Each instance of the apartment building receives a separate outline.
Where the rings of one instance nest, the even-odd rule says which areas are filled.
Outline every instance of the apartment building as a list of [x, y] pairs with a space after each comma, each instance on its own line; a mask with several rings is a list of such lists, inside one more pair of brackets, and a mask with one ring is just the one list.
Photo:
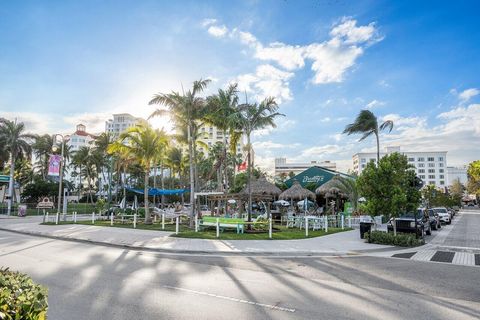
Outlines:
[[275, 158], [275, 167], [274, 176], [278, 177], [283, 174], [288, 174], [292, 172], [296, 175], [314, 166], [322, 167], [336, 172], [336, 163], [329, 161], [315, 161], [315, 160], [308, 162], [287, 162], [287, 158]]
[[[427, 151], [421, 152], [405, 151], [401, 151], [399, 147], [387, 147], [385, 152], [380, 152], [380, 158], [390, 153], [397, 152], [406, 155], [409, 163], [414, 166], [418, 177], [422, 179], [425, 184], [430, 184], [442, 188], [447, 186], [447, 151]], [[356, 174], [360, 174], [369, 162], [373, 162], [376, 163], [377, 153], [358, 153], [353, 156], [353, 169]]]
[[[209, 125], [205, 125], [199, 128], [200, 135], [198, 140], [202, 142], [207, 146], [203, 147], [201, 146], [197, 149], [201, 152], [208, 158], [209, 149], [217, 143], [224, 143], [226, 138], [227, 143], [230, 144], [230, 136], [228, 132], [224, 135], [222, 130], [220, 130], [214, 126]], [[245, 142], [244, 141], [244, 137], [242, 136], [239, 140], [236, 146], [236, 153], [242, 155], [242, 157], [247, 154], [244, 151]]]
[[132, 127], [145, 120], [141, 118], [132, 116], [131, 114], [125, 113], [119, 114], [113, 114], [113, 119], [110, 119], [105, 122], [105, 132], [110, 133], [114, 138], [118, 138], [120, 134], [129, 128]]

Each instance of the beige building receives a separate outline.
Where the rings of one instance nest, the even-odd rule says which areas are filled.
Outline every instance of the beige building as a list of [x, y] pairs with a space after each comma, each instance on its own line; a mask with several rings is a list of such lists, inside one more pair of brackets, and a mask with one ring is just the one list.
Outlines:
[[119, 114], [113, 114], [113, 119], [110, 119], [105, 122], [105, 132], [110, 133], [114, 138], [118, 138], [120, 134], [129, 128], [132, 127], [145, 120], [141, 118], [132, 116], [131, 114], [125, 113]]
[[288, 174], [292, 172], [296, 175], [314, 166], [319, 166], [331, 170], [336, 171], [336, 163], [329, 161], [315, 161], [315, 160], [308, 162], [287, 162], [287, 158], [275, 158], [275, 169], [274, 176], [278, 177], [283, 174]]
[[[200, 146], [198, 149], [199, 151], [204, 153], [205, 157], [208, 157], [209, 149], [217, 143], [224, 143], [226, 137], [227, 144], [231, 143], [230, 142], [230, 136], [228, 131], [224, 137], [223, 131], [218, 129], [214, 126], [209, 125], [205, 125], [199, 128], [200, 132], [199, 140], [205, 144], [205, 147]], [[236, 147], [236, 153], [244, 155], [244, 137], [242, 136], [239, 140]]]

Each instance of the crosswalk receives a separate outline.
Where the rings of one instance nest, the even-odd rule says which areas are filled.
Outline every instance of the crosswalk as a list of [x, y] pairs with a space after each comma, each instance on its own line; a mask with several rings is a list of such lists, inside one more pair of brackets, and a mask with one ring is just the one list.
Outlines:
[[419, 261], [427, 261], [449, 263], [459, 265], [476, 266], [480, 266], [480, 253], [463, 252], [459, 252], [439, 250], [432, 250], [428, 249], [426, 250], [415, 251], [409, 252], [405, 252], [391, 255], [394, 258], [398, 258], [409, 259]]

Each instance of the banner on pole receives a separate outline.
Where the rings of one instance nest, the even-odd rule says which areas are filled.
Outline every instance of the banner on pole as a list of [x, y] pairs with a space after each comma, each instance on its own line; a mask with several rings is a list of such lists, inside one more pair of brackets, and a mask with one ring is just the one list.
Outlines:
[[60, 168], [61, 156], [59, 155], [50, 155], [49, 162], [49, 164], [48, 175], [53, 176], [59, 176], [60, 174]]

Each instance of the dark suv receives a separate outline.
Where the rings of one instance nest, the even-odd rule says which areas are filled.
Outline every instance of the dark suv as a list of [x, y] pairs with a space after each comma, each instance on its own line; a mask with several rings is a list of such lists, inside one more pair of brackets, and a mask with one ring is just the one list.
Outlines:
[[[396, 218], [395, 220], [396, 224], [396, 231], [404, 233], [414, 233], [416, 232], [418, 236], [423, 238], [424, 234], [431, 235], [431, 226], [429, 218], [423, 210], [419, 210], [415, 213], [408, 213]], [[387, 225], [387, 232], [393, 232], [393, 217]], [[415, 226], [415, 217], [417, 223]]]

